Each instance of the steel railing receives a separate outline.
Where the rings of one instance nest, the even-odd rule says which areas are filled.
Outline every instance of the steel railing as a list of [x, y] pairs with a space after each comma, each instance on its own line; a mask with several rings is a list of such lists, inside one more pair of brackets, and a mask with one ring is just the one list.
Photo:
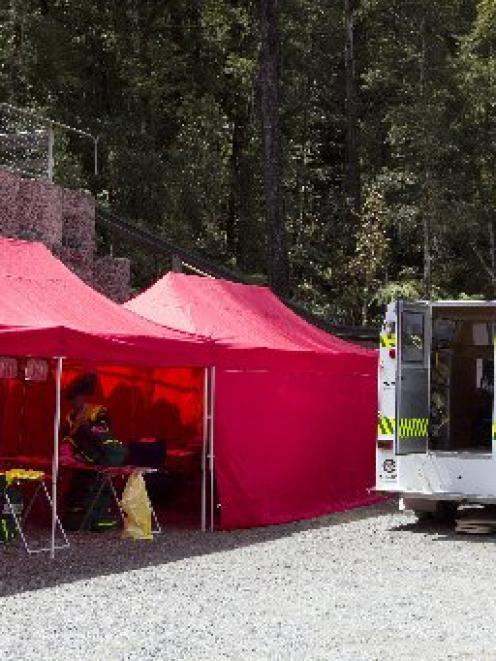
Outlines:
[[[174, 270], [192, 272], [204, 276], [216, 278], [222, 278], [234, 282], [248, 284], [248, 279], [232, 271], [193, 251], [180, 247], [151, 230], [141, 227], [103, 207], [96, 207], [96, 221], [127, 237], [132, 239], [135, 243], [152, 250], [154, 254], [161, 253], [171, 258]], [[313, 325], [344, 339], [370, 344], [379, 343], [379, 329], [371, 328], [337, 325], [322, 317], [313, 313], [296, 301], [289, 299], [281, 298], [282, 302], [304, 319]]]

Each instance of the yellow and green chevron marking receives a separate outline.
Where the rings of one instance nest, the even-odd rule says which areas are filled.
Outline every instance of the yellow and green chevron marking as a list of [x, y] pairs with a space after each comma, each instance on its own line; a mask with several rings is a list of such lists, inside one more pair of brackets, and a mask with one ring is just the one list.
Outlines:
[[492, 434], [493, 440], [496, 440], [496, 422], [493, 422], [492, 427]]
[[383, 348], [395, 348], [396, 346], [396, 334], [381, 334], [380, 337], [380, 346]]
[[[400, 418], [399, 432], [401, 438], [419, 438], [427, 436], [428, 432], [428, 418]], [[395, 432], [395, 418], [383, 416], [380, 416], [378, 423], [378, 435], [383, 436], [393, 436]], [[496, 434], [496, 424], [493, 429], [493, 434]]]
[[395, 424], [395, 418], [382, 416], [379, 416], [378, 427], [378, 435], [387, 436], [394, 436]]
[[404, 418], [400, 420], [400, 437], [405, 438], [423, 437], [427, 436], [428, 432], [428, 418]]

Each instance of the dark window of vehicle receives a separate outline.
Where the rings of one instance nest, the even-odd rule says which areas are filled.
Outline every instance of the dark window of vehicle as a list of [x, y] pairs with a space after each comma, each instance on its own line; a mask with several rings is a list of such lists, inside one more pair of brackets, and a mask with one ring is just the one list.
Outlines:
[[404, 311], [402, 318], [402, 361], [412, 363], [423, 362], [424, 358], [424, 317], [422, 313]]

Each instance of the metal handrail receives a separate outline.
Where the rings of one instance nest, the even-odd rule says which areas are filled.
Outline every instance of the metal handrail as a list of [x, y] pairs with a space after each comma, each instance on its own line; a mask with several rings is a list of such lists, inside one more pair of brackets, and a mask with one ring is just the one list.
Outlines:
[[[49, 131], [53, 131], [53, 127], [57, 127], [63, 129], [64, 131], [71, 132], [89, 139], [93, 142], [94, 162], [94, 174], [98, 176], [98, 145], [101, 136], [94, 135], [88, 131], [76, 128], [59, 121], [49, 118], [34, 110], [18, 107], [6, 102], [0, 102], [0, 108], [7, 109], [22, 115], [34, 118], [48, 127]], [[52, 141], [51, 148], [53, 152], [53, 135], [48, 139]]]
[[86, 131], [72, 127], [61, 122], [47, 117], [36, 111], [26, 108], [21, 108], [5, 102], [0, 102], [0, 108], [7, 108], [21, 114], [33, 117], [44, 123], [62, 128], [65, 130], [90, 138], [94, 140], [99, 138]]
[[[208, 259], [192, 251], [182, 248], [153, 232], [138, 226], [103, 207], [96, 207], [96, 220], [113, 228], [131, 237], [145, 247], [152, 247], [155, 252], [161, 252], [179, 261], [182, 266], [199, 275], [215, 278], [221, 278], [235, 282], [247, 284], [246, 279], [224, 267], [219, 266]], [[379, 332], [378, 328], [353, 327], [334, 324], [323, 317], [313, 313], [292, 299], [281, 298], [282, 302], [309, 323], [321, 329], [334, 334], [344, 339], [369, 342], [378, 342]]]
[[179, 259], [181, 265], [201, 275], [229, 280], [235, 282], [246, 282], [243, 278], [227, 268], [215, 264], [210, 260], [190, 250], [180, 247], [161, 236], [144, 228], [140, 227], [103, 207], [99, 206], [96, 209], [95, 219], [132, 238], [143, 246], [152, 247], [155, 252], [161, 252], [173, 258]]

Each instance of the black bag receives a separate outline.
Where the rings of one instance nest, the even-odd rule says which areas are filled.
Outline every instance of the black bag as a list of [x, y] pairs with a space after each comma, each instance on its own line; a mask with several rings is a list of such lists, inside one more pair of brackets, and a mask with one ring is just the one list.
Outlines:
[[121, 466], [126, 463], [127, 455], [127, 448], [118, 440], [114, 438], [109, 430], [104, 427], [100, 427], [90, 423], [83, 423], [77, 429], [73, 437], [73, 442], [76, 450], [87, 462], [105, 466]]
[[166, 441], [156, 439], [154, 440], [140, 440], [131, 442], [128, 447], [129, 451], [128, 461], [130, 465], [135, 466], [161, 469], [165, 466], [166, 446]]

